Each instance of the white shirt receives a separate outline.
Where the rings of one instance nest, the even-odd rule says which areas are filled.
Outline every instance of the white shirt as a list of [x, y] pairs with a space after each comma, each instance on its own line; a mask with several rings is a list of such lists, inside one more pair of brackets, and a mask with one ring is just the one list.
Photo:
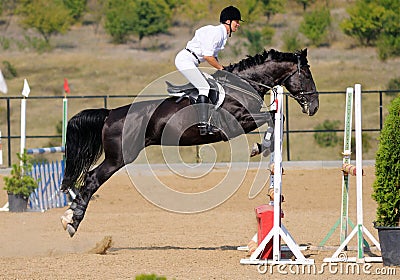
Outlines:
[[201, 62], [205, 62], [204, 56], [211, 56], [218, 57], [218, 52], [223, 49], [226, 43], [228, 36], [227, 31], [224, 25], [221, 24], [216, 26], [210, 25], [205, 26], [200, 28], [196, 30], [194, 37], [187, 43], [186, 48], [194, 52], [198, 57]]

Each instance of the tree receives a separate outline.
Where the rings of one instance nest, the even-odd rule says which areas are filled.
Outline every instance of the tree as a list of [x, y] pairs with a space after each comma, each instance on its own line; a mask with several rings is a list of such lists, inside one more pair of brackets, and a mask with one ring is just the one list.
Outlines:
[[301, 43], [298, 37], [298, 32], [294, 30], [290, 30], [283, 33], [282, 38], [284, 45], [284, 50], [289, 52], [293, 52], [297, 50], [301, 49]]
[[347, 11], [350, 17], [349, 19], [345, 19], [341, 24], [341, 28], [346, 35], [357, 38], [362, 45], [373, 45], [377, 39], [383, 27], [382, 24], [382, 19], [385, 13], [385, 9], [381, 6], [376, 3], [368, 3], [368, 1], [363, 0], [357, 1], [355, 5], [350, 7]]
[[103, 18], [106, 10], [105, 8], [107, 3], [107, 0], [89, 0], [87, 4], [87, 13], [90, 14], [90, 18], [94, 26], [95, 35], [96, 33], [97, 35], [98, 29]]
[[240, 7], [242, 17], [245, 21], [245, 24], [241, 27], [242, 30], [239, 34], [246, 39], [243, 44], [247, 49], [247, 53], [250, 55], [254, 55], [264, 50], [266, 45], [271, 43], [274, 32], [273, 28], [266, 24], [260, 24], [260, 17], [263, 17], [265, 14], [265, 4], [270, 1], [250, 0], [245, 0]]
[[241, 14], [243, 19], [245, 19], [247, 27], [253, 24], [258, 21], [263, 14], [264, 12], [264, 6], [259, 4], [263, 4], [259, 0], [245, 0], [241, 6], [240, 7]]
[[[340, 121], [336, 120], [332, 121], [328, 120], [326, 120], [321, 124], [319, 124], [313, 129], [318, 130], [323, 130], [320, 132], [315, 132], [314, 134], [314, 138], [319, 146], [324, 147], [333, 147], [337, 145], [339, 141], [339, 137], [338, 137], [336, 132], [334, 131], [329, 131], [332, 130], [337, 130], [339, 127]], [[324, 131], [324, 130], [329, 130], [325, 132]]]
[[244, 35], [249, 43], [245, 43], [245, 47], [246, 45], [248, 50], [249, 55], [254, 55], [264, 50], [266, 45], [270, 44], [271, 43], [274, 32], [274, 31], [271, 27], [267, 26], [266, 26], [261, 30], [248, 29], [244, 30]]
[[167, 3], [163, 0], [135, 0], [135, 14], [132, 16], [135, 17], [135, 22], [133, 30], [134, 34], [138, 35], [140, 41], [145, 37], [161, 33], [167, 31], [171, 24], [171, 18], [172, 16], [171, 11]]
[[208, 5], [209, 4], [204, 1], [193, 0], [189, 0], [184, 2], [180, 5], [175, 8], [177, 14], [182, 15], [184, 15], [184, 20], [188, 20], [188, 24], [190, 31], [188, 32], [193, 33], [194, 29], [194, 28], [198, 23], [198, 22], [204, 18], [209, 14], [208, 11]]
[[43, 37], [47, 44], [49, 44], [49, 40], [51, 36], [60, 33], [62, 34], [67, 32], [72, 23], [72, 18], [70, 15], [70, 11], [66, 8], [61, 0], [55, 0], [51, 1], [43, 0], [35, 0], [31, 1], [27, 0], [21, 0], [17, 10], [18, 14], [22, 16], [20, 21], [23, 27], [26, 29], [32, 28], [37, 30]]
[[0, 15], [3, 15], [3, 12], [8, 18], [6, 22], [5, 29], [6, 30], [7, 30], [13, 16], [14, 15], [17, 4], [17, 0], [2, 0], [0, 4]]
[[263, 3], [264, 9], [264, 15], [267, 17], [268, 21], [270, 20], [271, 16], [272, 16], [278, 13], [284, 13], [284, 9], [286, 5], [286, 0], [262, 0], [261, 2]]
[[390, 57], [400, 56], [400, 1], [396, 0], [382, 0], [378, 1], [366, 0], [358, 0], [355, 4], [348, 9], [349, 17], [341, 23], [341, 27], [345, 34], [356, 39], [363, 45], [376, 46], [378, 51], [379, 57], [384, 60]]
[[165, 2], [168, 6], [171, 11], [177, 10], [180, 6], [185, 5], [185, 3], [188, 1], [182, 0], [165, 0]]
[[314, 45], [319, 46], [327, 42], [328, 31], [331, 23], [331, 17], [329, 9], [325, 8], [321, 8], [305, 14], [303, 22], [300, 25], [299, 31], [305, 35]]
[[134, 34], [138, 36], [140, 41], [145, 37], [161, 33], [167, 31], [171, 24], [171, 11], [168, 4], [163, 0], [109, 0], [106, 10], [106, 17], [105, 28], [113, 38], [114, 42], [119, 43], [125, 43], [129, 35]]
[[112, 36], [113, 42], [118, 43], [125, 43], [128, 36], [133, 31], [135, 19], [134, 14], [136, 9], [134, 4], [134, 0], [110, 0], [106, 3], [105, 20], [105, 30]]
[[393, 0], [381, 1], [385, 6], [386, 10], [385, 14], [383, 18], [383, 29], [378, 38], [377, 45], [379, 57], [384, 60], [390, 57], [396, 57], [400, 56], [400, 1]]
[[303, 11], [306, 11], [307, 7], [316, 1], [314, 0], [297, 0], [295, 1], [303, 6]]
[[88, 0], [63, 0], [63, 2], [66, 8], [70, 10], [70, 14], [75, 21], [79, 20], [82, 16], [86, 9], [87, 1]]

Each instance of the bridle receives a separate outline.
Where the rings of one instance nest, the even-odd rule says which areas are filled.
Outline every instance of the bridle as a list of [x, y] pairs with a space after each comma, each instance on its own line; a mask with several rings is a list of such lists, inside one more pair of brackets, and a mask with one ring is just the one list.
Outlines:
[[294, 75], [297, 73], [299, 78], [301, 91], [297, 94], [295, 95], [289, 92], [288, 95], [293, 98], [297, 101], [302, 105], [306, 105], [307, 101], [306, 96], [308, 95], [312, 95], [318, 93], [318, 91], [304, 91], [303, 88], [303, 80], [301, 77], [301, 68], [304, 67], [311, 67], [307, 64], [301, 64], [300, 56], [296, 54], [297, 60], [297, 68], [286, 76], [279, 82], [273, 82], [273, 85], [271, 86], [266, 85], [262, 83], [256, 82], [250, 79], [241, 77], [243, 79], [250, 83], [254, 84], [261, 87], [271, 90], [276, 94], [276, 91], [275, 86], [278, 85], [282, 85], [289, 79]]

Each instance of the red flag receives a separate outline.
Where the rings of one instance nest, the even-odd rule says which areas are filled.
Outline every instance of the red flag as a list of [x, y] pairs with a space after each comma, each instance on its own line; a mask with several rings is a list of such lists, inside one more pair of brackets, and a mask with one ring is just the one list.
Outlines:
[[64, 90], [66, 93], [70, 93], [70, 90], [67, 79], [65, 77], [64, 80]]

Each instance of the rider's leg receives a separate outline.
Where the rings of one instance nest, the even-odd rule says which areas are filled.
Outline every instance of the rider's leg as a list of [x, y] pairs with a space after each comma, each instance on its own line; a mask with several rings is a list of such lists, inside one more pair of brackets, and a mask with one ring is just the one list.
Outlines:
[[204, 135], [208, 133], [212, 134], [212, 129], [208, 129], [209, 125], [208, 123], [209, 117], [209, 109], [208, 104], [209, 100], [208, 96], [210, 89], [210, 87], [206, 79], [198, 68], [197, 69], [198, 64], [190, 53], [184, 50], [179, 53], [178, 54], [175, 60], [175, 64], [178, 69], [194, 87], [198, 88], [199, 94], [196, 104], [196, 108], [198, 115], [200, 134]]
[[207, 132], [207, 127], [209, 116], [209, 100], [208, 96], [202, 94], [198, 96], [196, 103], [196, 108], [198, 115], [198, 119], [199, 123], [198, 128], [199, 126], [200, 135], [205, 135], [209, 132]]
[[198, 115], [200, 134], [203, 135], [207, 134], [207, 126], [209, 118], [209, 104], [208, 106], [209, 100], [208, 96], [210, 89], [210, 87], [206, 79], [197, 67], [197, 68], [184, 70], [183, 73], [188, 80], [198, 89], [199, 93], [196, 103], [196, 108]]

